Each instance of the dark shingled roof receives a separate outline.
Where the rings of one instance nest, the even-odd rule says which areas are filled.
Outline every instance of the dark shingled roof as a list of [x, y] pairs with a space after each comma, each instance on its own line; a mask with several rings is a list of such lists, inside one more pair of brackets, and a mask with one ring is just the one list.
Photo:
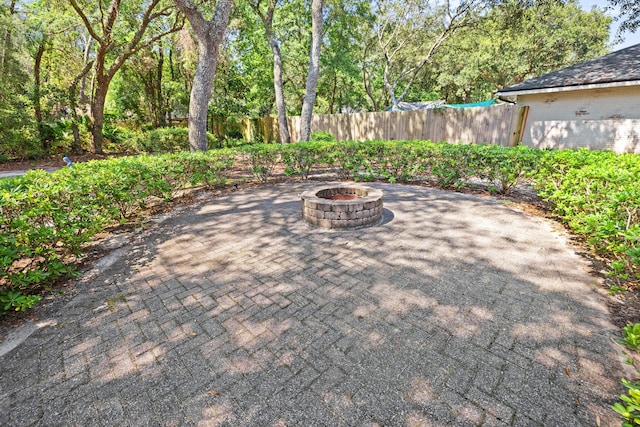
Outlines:
[[501, 89], [497, 94], [509, 96], [509, 92], [515, 92], [542, 89], [579, 86], [587, 85], [623, 82], [640, 80], [640, 43], [592, 60], [587, 61], [571, 66]]

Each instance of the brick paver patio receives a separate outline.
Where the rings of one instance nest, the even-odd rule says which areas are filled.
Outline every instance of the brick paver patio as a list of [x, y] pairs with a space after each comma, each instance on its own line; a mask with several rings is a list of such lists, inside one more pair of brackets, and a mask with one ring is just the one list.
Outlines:
[[384, 224], [357, 231], [332, 231], [314, 228], [301, 220], [299, 194], [320, 183], [270, 185], [210, 198], [173, 215], [134, 238], [121, 252], [121, 259], [82, 285], [82, 291], [20, 345], [0, 358], [0, 425], [58, 425], [401, 426], [571, 426], [620, 425], [610, 406], [621, 391], [618, 380], [624, 375], [619, 353], [609, 339], [616, 334], [594, 276], [589, 275], [587, 262], [572, 252], [547, 220], [528, 215], [493, 198], [445, 192], [427, 188], [385, 184], [367, 184], [384, 190]]

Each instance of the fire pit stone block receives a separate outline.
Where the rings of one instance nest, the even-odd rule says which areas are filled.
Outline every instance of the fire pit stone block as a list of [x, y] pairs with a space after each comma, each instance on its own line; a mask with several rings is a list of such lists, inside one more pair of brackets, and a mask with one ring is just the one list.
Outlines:
[[318, 227], [333, 229], [355, 229], [377, 224], [382, 221], [383, 199], [382, 190], [356, 185], [332, 185], [309, 191], [302, 194], [302, 214], [305, 221]]

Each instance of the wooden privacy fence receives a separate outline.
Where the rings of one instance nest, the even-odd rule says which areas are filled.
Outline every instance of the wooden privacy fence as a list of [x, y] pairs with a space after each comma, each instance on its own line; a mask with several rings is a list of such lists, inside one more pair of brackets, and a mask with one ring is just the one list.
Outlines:
[[[412, 111], [360, 113], [329, 115], [314, 115], [312, 119], [311, 132], [320, 131], [330, 133], [337, 141], [394, 140], [422, 140], [443, 141], [454, 143], [487, 143], [508, 146], [514, 146], [520, 143], [526, 108], [510, 105], [456, 109], [452, 108]], [[261, 140], [265, 142], [280, 141], [277, 119], [273, 117], [256, 119], [243, 119], [242, 132], [245, 139], [250, 141]], [[289, 128], [292, 142], [298, 142], [300, 138], [300, 116], [288, 117]]]

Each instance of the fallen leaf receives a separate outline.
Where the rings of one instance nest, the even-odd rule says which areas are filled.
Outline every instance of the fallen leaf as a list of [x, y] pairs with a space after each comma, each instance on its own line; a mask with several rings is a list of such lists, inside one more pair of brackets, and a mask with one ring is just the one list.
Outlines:
[[211, 390], [207, 392], [211, 395], [217, 395], [221, 394], [219, 392], [214, 390]]
[[601, 427], [601, 421], [599, 416], [597, 414], [596, 419], [596, 423], [597, 427]]
[[571, 375], [568, 368], [565, 368], [566, 375], [567, 375], [570, 379]]

